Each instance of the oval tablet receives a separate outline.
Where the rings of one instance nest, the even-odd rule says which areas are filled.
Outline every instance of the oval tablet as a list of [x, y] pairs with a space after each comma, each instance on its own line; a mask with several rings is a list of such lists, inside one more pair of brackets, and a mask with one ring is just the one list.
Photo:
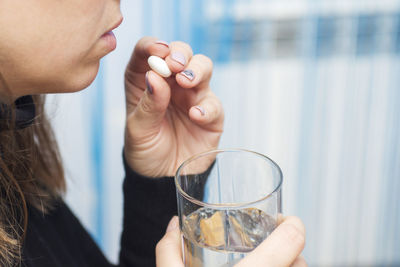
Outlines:
[[171, 76], [172, 73], [167, 64], [162, 58], [155, 56], [150, 56], [148, 59], [148, 63], [152, 70], [153, 70], [163, 77], [167, 78], [167, 77]]

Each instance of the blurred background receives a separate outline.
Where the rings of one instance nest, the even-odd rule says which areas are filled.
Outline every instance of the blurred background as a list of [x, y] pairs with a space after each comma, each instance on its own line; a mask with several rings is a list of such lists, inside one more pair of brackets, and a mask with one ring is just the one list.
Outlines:
[[118, 255], [122, 216], [122, 183], [124, 175], [122, 164], [123, 133], [125, 116], [123, 74], [135, 43], [141, 36], [152, 35], [167, 41], [180, 40], [188, 42], [196, 53], [203, 53], [212, 58], [216, 65], [211, 87], [222, 101], [226, 115], [225, 130], [220, 147], [240, 147], [254, 150], [268, 155], [280, 165], [284, 173], [283, 202], [284, 213], [300, 216], [307, 227], [307, 242], [304, 254], [310, 266], [400, 266], [400, 0], [138, 0], [122, 1], [122, 11], [125, 17], [123, 25], [115, 32], [119, 42], [119, 48], [103, 60], [98, 77], [92, 86], [80, 93], [60, 96], [52, 96], [47, 103], [61, 148], [66, 168], [69, 189], [66, 199], [109, 258], [116, 263]]

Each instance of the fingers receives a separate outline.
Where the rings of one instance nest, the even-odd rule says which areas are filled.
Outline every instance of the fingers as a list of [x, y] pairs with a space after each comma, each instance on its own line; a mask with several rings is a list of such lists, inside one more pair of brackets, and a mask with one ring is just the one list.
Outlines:
[[[208, 125], [212, 126], [216, 122], [223, 122], [224, 117], [221, 103], [211, 92], [209, 88], [209, 82], [212, 76], [213, 64], [209, 58], [203, 55], [197, 55], [193, 56], [193, 52], [190, 46], [186, 43], [177, 41], [169, 44], [158, 40], [152, 37], [144, 37], [137, 44], [132, 58], [126, 72], [126, 80], [135, 87], [142, 89], [126, 93], [130, 96], [132, 105], [127, 105], [130, 117], [138, 121], [142, 122], [140, 129], [131, 129], [137, 133], [133, 136], [142, 136], [139, 131], [147, 131], [145, 135], [149, 136], [151, 132], [155, 133], [159, 126], [164, 116], [170, 100], [171, 96], [177, 104], [189, 111], [189, 116], [191, 120], [201, 126]], [[165, 59], [168, 66], [173, 73], [176, 73], [175, 77], [164, 79], [153, 71], [149, 71], [147, 60], [150, 55], [155, 55]], [[222, 127], [223, 123], [215, 124], [215, 130], [219, 132]], [[146, 84], [142, 77], [145, 72], [148, 72]], [[151, 88], [149, 89], [143, 95], [143, 88]], [[186, 89], [194, 89], [189, 91]]]
[[177, 73], [176, 76], [176, 82], [183, 88], [192, 88], [197, 87], [203, 83], [208, 83], [211, 78], [213, 67], [212, 61], [207, 57], [203, 55], [193, 55], [193, 51], [189, 45], [183, 42], [178, 41], [170, 43], [169, 47], [170, 49], [170, 54], [164, 59], [173, 73]]
[[188, 101], [190, 109], [189, 110], [189, 117], [192, 121], [201, 126], [206, 126], [210, 130], [218, 132], [222, 132], [224, 116], [222, 105], [218, 98], [213, 94], [209, 88], [209, 82], [212, 76], [213, 64], [209, 58], [203, 55], [194, 55], [183, 72], [178, 73], [176, 76], [176, 80], [179, 86], [185, 90], [195, 88]]
[[197, 87], [202, 84], [208, 84], [211, 78], [213, 69], [213, 64], [210, 58], [203, 55], [194, 55], [184, 70], [176, 75], [176, 80], [179, 85], [183, 88], [192, 88]]
[[147, 63], [147, 59], [152, 55], [158, 56], [159, 57], [164, 58], [168, 55], [170, 51], [168, 43], [165, 42], [153, 37], [142, 37], [138, 42], [135, 47], [132, 57], [129, 63], [127, 68], [127, 72], [138, 72], [143, 73], [149, 70], [149, 67]]
[[153, 37], [144, 37], [140, 39], [135, 47], [134, 52], [126, 70], [126, 77], [130, 79], [134, 77], [134, 73], [145, 73], [150, 69], [146, 60], [152, 55], [164, 58], [168, 66], [173, 73], [176, 73], [176, 81], [182, 88], [192, 88], [198, 86], [202, 83], [209, 83], [212, 74], [213, 66], [212, 61], [207, 57], [203, 55], [197, 55], [193, 56], [193, 51], [189, 44], [179, 41], [171, 42], [170, 44]]
[[171, 42], [169, 45], [170, 51], [169, 55], [165, 58], [165, 60], [168, 65], [170, 69], [173, 73], [178, 73], [184, 70], [186, 66], [190, 61], [193, 55], [193, 52], [190, 46], [186, 43], [178, 41], [174, 42]]
[[[238, 263], [237, 267], [251, 266], [256, 267], [266, 266], [283, 267], [287, 267], [292, 265], [300, 254], [304, 247], [305, 243], [305, 229], [301, 220], [296, 217], [287, 217], [275, 230], [272, 234], [244, 259]], [[301, 260], [297, 263], [301, 265]]]
[[178, 217], [174, 216], [170, 222], [167, 228], [166, 233], [162, 239], [158, 243], [156, 247], [156, 267], [168, 267], [172, 266], [177, 267], [184, 267], [182, 258], [181, 249], [181, 236], [179, 228], [179, 224]]
[[[218, 127], [222, 127], [222, 123], [219, 123], [224, 120], [224, 117], [222, 105], [218, 98], [214, 94], [210, 92], [207, 96], [196, 105], [190, 108], [189, 112], [189, 116], [192, 121], [199, 125], [203, 126], [208, 125], [208, 129], [213, 125], [217, 125]], [[222, 129], [217, 128], [209, 130], [222, 131]]]

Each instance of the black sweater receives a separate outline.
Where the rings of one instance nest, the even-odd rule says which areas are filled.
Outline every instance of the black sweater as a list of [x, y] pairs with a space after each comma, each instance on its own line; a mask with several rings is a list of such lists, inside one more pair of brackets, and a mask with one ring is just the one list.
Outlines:
[[[125, 164], [126, 175], [123, 186], [124, 198], [124, 215], [119, 262], [118, 266], [155, 267], [155, 245], [163, 236], [167, 225], [172, 216], [177, 214], [175, 185], [172, 177], [159, 178], [155, 179], [140, 176], [133, 171]], [[58, 267], [62, 266], [71, 267], [99, 267], [112, 266], [107, 260], [93, 240], [70, 210], [64, 203], [60, 202], [53, 211], [46, 215], [33, 208], [29, 208], [29, 220], [26, 238], [23, 248], [23, 259], [22, 266], [33, 267]]]

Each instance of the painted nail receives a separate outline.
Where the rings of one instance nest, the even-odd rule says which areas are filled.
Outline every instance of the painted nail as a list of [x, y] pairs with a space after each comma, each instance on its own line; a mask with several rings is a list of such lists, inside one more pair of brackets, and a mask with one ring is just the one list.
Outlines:
[[148, 76], [148, 72], [146, 72], [145, 79], [146, 87], [149, 93], [152, 94], [153, 94], [153, 89], [150, 83], [149, 84]]
[[202, 116], [205, 116], [206, 112], [205, 114], [205, 109], [203, 107], [199, 106], [195, 106], [195, 108], [199, 110]]
[[181, 74], [191, 81], [193, 81], [195, 77], [195, 75], [193, 71], [189, 69], [182, 71]]
[[180, 52], [175, 52], [171, 54], [171, 58], [175, 61], [184, 66], [186, 64], [186, 60], [184, 55]]
[[169, 47], [169, 46], [168, 42], [161, 40], [159, 40], [154, 43], [159, 44], [166, 46], [167, 47]]

